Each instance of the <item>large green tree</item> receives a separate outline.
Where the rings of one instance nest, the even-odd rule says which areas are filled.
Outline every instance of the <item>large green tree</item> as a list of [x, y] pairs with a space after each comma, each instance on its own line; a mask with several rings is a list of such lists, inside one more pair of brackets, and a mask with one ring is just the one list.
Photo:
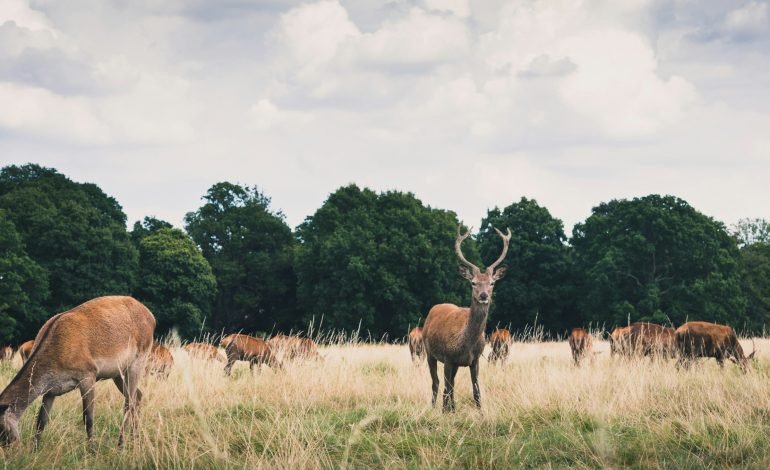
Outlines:
[[217, 293], [211, 326], [218, 330], [270, 331], [275, 328], [284, 329], [293, 326], [296, 321], [295, 299], [296, 281], [293, 268], [294, 237], [281, 212], [273, 212], [270, 208], [270, 199], [256, 189], [225, 182], [212, 185], [204, 197], [205, 203], [200, 209], [185, 216], [186, 230], [201, 249], [204, 256], [210, 264], [217, 279]]
[[47, 318], [43, 304], [48, 295], [48, 279], [46, 271], [27, 255], [24, 249], [22, 241], [12, 222], [7, 216], [4, 211], [0, 209], [0, 341], [7, 343], [14, 342], [20, 342], [35, 336], [38, 328]]
[[176, 328], [183, 337], [192, 338], [201, 333], [204, 319], [209, 315], [216, 292], [216, 281], [210, 266], [193, 240], [180, 229], [162, 228], [142, 238], [139, 247], [140, 257], [138, 283], [134, 295], [155, 314], [157, 322], [156, 334], [161, 335], [168, 333], [171, 328]]
[[132, 291], [138, 256], [126, 230], [126, 217], [117, 201], [103, 193], [95, 184], [75, 183], [55, 170], [31, 164], [20, 166], [8, 166], [0, 170], [0, 206], [14, 224], [24, 243], [28, 255], [49, 273], [50, 296], [45, 304], [50, 314], [65, 310], [99, 295], [116, 294], [128, 294]]
[[533, 326], [536, 321], [552, 333], [559, 333], [580, 323], [576, 317], [572, 283], [570, 254], [562, 222], [551, 215], [548, 210], [532, 199], [523, 198], [518, 202], [501, 209], [491, 209], [483, 220], [478, 238], [481, 257], [487, 265], [499, 257], [501, 244], [499, 237], [493, 228], [497, 228], [504, 232], [510, 227], [512, 235], [505, 263], [508, 267], [505, 278], [496, 284], [490, 323], [520, 329], [527, 325]]
[[[387, 333], [392, 338], [404, 336], [409, 328], [421, 322], [432, 305], [443, 302], [460, 303], [468, 297], [469, 287], [458, 275], [454, 244], [458, 223], [454, 213], [425, 206], [411, 194], [398, 192], [377, 193], [351, 184], [332, 193], [321, 207], [298, 228], [297, 235], [301, 242], [297, 255], [298, 299], [306, 319], [324, 317], [324, 328], [354, 331], [360, 324], [363, 333], [379, 337]], [[473, 252], [474, 244], [467, 241], [468, 259], [477, 259]]]
[[651, 195], [630, 200], [614, 200], [595, 207], [587, 221], [575, 225], [573, 232], [580, 309], [584, 317], [597, 323], [624, 324], [629, 321], [649, 320], [659, 322], [669, 321], [676, 325], [688, 320], [716, 321], [744, 328], [746, 321], [745, 301], [740, 288], [739, 252], [735, 240], [726, 230], [723, 224], [698, 212], [683, 200], [672, 196]]
[[755, 332], [767, 331], [770, 327], [770, 243], [762, 242], [757, 242], [744, 246], [741, 250], [742, 289], [747, 301], [747, 312], [750, 328]]

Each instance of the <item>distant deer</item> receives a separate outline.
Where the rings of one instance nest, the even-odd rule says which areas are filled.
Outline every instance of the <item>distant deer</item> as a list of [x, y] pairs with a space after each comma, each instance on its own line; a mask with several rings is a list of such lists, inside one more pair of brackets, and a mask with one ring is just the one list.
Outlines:
[[14, 350], [12, 346], [8, 345], [7, 345], [0, 348], [0, 361], [4, 361], [9, 362], [12, 360], [14, 354]]
[[173, 356], [167, 347], [159, 343], [155, 342], [152, 346], [150, 355], [147, 364], [147, 372], [158, 376], [162, 378], [168, 378], [171, 370], [174, 366], [174, 360]]
[[420, 363], [424, 360], [426, 353], [423, 338], [423, 328], [418, 326], [411, 329], [408, 336], [408, 344], [412, 360], [415, 364]]
[[510, 331], [506, 329], [496, 329], [490, 336], [489, 340], [491, 351], [488, 359], [490, 363], [495, 363], [499, 360], [501, 364], [504, 364], [509, 354], [509, 348], [512, 341], [512, 337]]
[[143, 396], [138, 387], [153, 340], [155, 318], [147, 308], [135, 299], [123, 296], [98, 297], [51, 318], [41, 328], [34, 341], [34, 346], [26, 362], [0, 395], [0, 429], [8, 441], [13, 442], [19, 439], [18, 422], [24, 411], [38, 396], [44, 395], [36, 426], [36, 444], [40, 442], [41, 433], [47, 425], [54, 398], [78, 387], [82, 395], [84, 424], [89, 442], [93, 437], [94, 387], [97, 380], [112, 379], [125, 398], [123, 423], [120, 428], [118, 446], [122, 445], [125, 425], [129, 420], [134, 428], [138, 422], [137, 409]]
[[631, 354], [630, 339], [630, 326], [623, 327], [616, 327], [609, 336], [610, 350], [612, 356], [618, 355], [623, 356]]
[[458, 225], [458, 231], [455, 243], [455, 251], [460, 261], [460, 274], [472, 284], [471, 308], [465, 308], [450, 304], [438, 304], [431, 308], [423, 326], [423, 335], [432, 382], [432, 403], [435, 407], [439, 384], [436, 362], [441, 361], [444, 365], [445, 388], [443, 398], [443, 412], [453, 411], [455, 407], [454, 400], [454, 380], [459, 367], [469, 367], [470, 371], [474, 400], [477, 407], [481, 408], [480, 391], [478, 383], [479, 359], [485, 346], [484, 333], [494, 285], [505, 273], [505, 266], [497, 267], [505, 258], [511, 236], [509, 228], [506, 235], [495, 228], [503, 243], [502, 253], [496, 261], [482, 272], [478, 267], [466, 260], [461, 249], [461, 243], [470, 235], [470, 228], [463, 236]]
[[688, 368], [692, 360], [702, 357], [716, 359], [720, 367], [724, 367], [724, 360], [728, 359], [734, 362], [741, 368], [743, 372], [747, 372], [749, 360], [754, 357], [756, 349], [749, 356], [745, 356], [744, 352], [733, 329], [729, 326], [699, 321], [692, 321], [682, 325], [674, 332], [679, 355], [677, 367], [682, 366]]
[[250, 370], [253, 374], [254, 365], [266, 364], [273, 368], [281, 368], [282, 366], [273, 353], [270, 346], [267, 341], [244, 334], [233, 334], [225, 336], [220, 343], [225, 348], [227, 355], [227, 364], [224, 369], [225, 373], [229, 376], [234, 363], [239, 360], [245, 361], [249, 362]]
[[191, 357], [201, 359], [210, 360], [214, 360], [225, 363], [226, 361], [225, 357], [220, 352], [218, 348], [212, 344], [199, 342], [191, 342], [182, 347]]
[[19, 346], [18, 352], [22, 360], [22, 363], [26, 362], [31, 352], [34, 345], [34, 340], [29, 340]]
[[[296, 358], [313, 359], [321, 359], [316, 343], [312, 339], [295, 336], [287, 336], [279, 333], [268, 340], [272, 352], [278, 354], [285, 359], [291, 360]], [[222, 344], [224, 345], [224, 339]]]
[[581, 361], [592, 353], [592, 337], [588, 331], [583, 328], [573, 328], [569, 337], [568, 341], [572, 354], [572, 356], [576, 366], [580, 366]]

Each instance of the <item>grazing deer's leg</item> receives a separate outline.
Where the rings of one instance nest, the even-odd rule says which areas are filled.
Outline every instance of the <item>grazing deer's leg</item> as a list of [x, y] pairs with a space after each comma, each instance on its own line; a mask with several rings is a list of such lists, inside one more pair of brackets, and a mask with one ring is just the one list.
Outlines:
[[136, 428], [138, 420], [138, 408], [142, 398], [142, 392], [138, 389], [139, 367], [131, 366], [126, 372], [125, 377], [118, 376], [113, 380], [118, 388], [124, 396], [124, 417], [120, 428], [119, 435], [118, 446], [122, 447], [124, 440], [124, 433], [127, 422], [130, 421], [132, 432]]
[[39, 446], [43, 429], [45, 428], [47, 424], [49, 419], [49, 415], [53, 405], [56, 396], [50, 393], [46, 393], [43, 397], [41, 407], [38, 415], [36, 424], [35, 445]]
[[429, 354], [427, 360], [432, 381], [432, 406], [435, 406], [438, 391], [439, 387], [439, 380], [437, 370], [437, 359]]
[[226, 366], [224, 367], [224, 371], [227, 376], [231, 376], [231, 370], [235, 362], [235, 358], [228, 355], [228, 360]]
[[443, 412], [454, 411], [455, 406], [453, 394], [454, 390], [454, 381], [458, 367], [448, 362], [444, 362], [444, 367], [445, 389], [443, 399]]
[[89, 377], [80, 381], [79, 388], [81, 393], [83, 405], [83, 418], [88, 440], [92, 440], [93, 435], [92, 431], [93, 425], [94, 403], [94, 387], [96, 382], [94, 377]]
[[478, 381], [479, 361], [477, 358], [470, 366], [470, 371], [473, 393], [474, 400], [477, 408], [481, 409], [480, 389]]

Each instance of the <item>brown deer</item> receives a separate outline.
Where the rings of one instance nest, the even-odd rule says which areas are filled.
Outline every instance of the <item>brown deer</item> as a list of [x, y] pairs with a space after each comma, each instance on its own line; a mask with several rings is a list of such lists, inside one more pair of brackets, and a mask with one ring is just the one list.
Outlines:
[[24, 343], [19, 347], [18, 352], [21, 358], [23, 363], [26, 362], [33, 348], [34, 344], [34, 340], [29, 340]]
[[748, 361], [754, 357], [756, 349], [749, 356], [745, 356], [736, 334], [731, 327], [702, 321], [693, 321], [684, 324], [677, 328], [675, 335], [679, 356], [677, 366], [688, 368], [692, 360], [702, 357], [716, 359], [720, 367], [724, 367], [724, 360], [729, 359], [738, 364], [745, 373], [748, 369]]
[[153, 343], [147, 364], [147, 372], [158, 376], [165, 379], [170, 375], [171, 370], [174, 366], [174, 359], [169, 349], [160, 343]]
[[501, 364], [504, 364], [509, 354], [509, 347], [512, 341], [511, 333], [506, 329], [496, 329], [490, 336], [489, 340], [491, 351], [488, 360], [494, 364], [499, 360]]
[[439, 304], [431, 307], [423, 327], [423, 336], [432, 383], [432, 403], [435, 407], [439, 384], [437, 369], [437, 361], [444, 363], [444, 374], [445, 386], [443, 398], [443, 412], [453, 411], [455, 407], [454, 398], [454, 380], [459, 367], [469, 367], [470, 371], [474, 400], [477, 407], [481, 408], [480, 391], [478, 382], [479, 360], [485, 346], [484, 332], [495, 282], [504, 277], [506, 266], [497, 267], [505, 258], [511, 236], [509, 228], [506, 235], [495, 228], [503, 243], [502, 253], [496, 261], [482, 272], [478, 267], [466, 260], [461, 249], [461, 243], [470, 235], [470, 229], [462, 236], [459, 225], [455, 246], [455, 251], [460, 261], [460, 274], [472, 284], [471, 306], [463, 308], [452, 304]]
[[282, 368], [282, 366], [273, 353], [268, 342], [258, 338], [242, 334], [232, 334], [222, 338], [221, 345], [226, 349], [227, 359], [227, 364], [224, 368], [226, 375], [230, 376], [232, 367], [236, 361], [240, 360], [249, 362], [249, 366], [252, 373], [255, 365], [266, 364], [273, 368]]
[[315, 359], [320, 359], [316, 343], [312, 339], [293, 336], [288, 336], [279, 334], [267, 340], [272, 352], [277, 355], [289, 360], [296, 358]]
[[635, 355], [664, 358], [673, 358], [676, 354], [676, 350], [675, 329], [666, 327], [657, 324], [644, 322], [632, 323], [628, 328], [628, 344], [630, 352]]
[[579, 328], [573, 328], [569, 337], [568, 342], [571, 350], [572, 356], [576, 366], [580, 366], [581, 361], [592, 353], [592, 337], [590, 333], [583, 328], [577, 327]]
[[0, 362], [5, 361], [10, 362], [12, 359], [14, 354], [14, 350], [12, 346], [8, 345], [7, 345], [0, 348]]
[[215, 360], [221, 362], [226, 362], [225, 357], [220, 352], [218, 348], [212, 344], [199, 342], [191, 342], [182, 347], [191, 357], [199, 359], [210, 360]]
[[611, 333], [609, 337], [611, 357], [617, 354], [623, 356], [630, 354], [630, 347], [629, 338], [630, 326], [626, 326], [624, 327], [616, 327]]
[[153, 340], [155, 318], [147, 308], [135, 299], [123, 295], [96, 298], [51, 318], [42, 326], [36, 337], [32, 351], [26, 362], [0, 395], [0, 429], [10, 442], [19, 440], [18, 422], [24, 411], [38, 396], [43, 395], [42, 404], [36, 423], [36, 444], [40, 442], [41, 433], [47, 425], [54, 398], [78, 387], [82, 395], [84, 424], [89, 442], [93, 437], [94, 387], [97, 380], [112, 379], [125, 398], [123, 423], [120, 428], [118, 445], [122, 446], [125, 424], [130, 421], [134, 428], [138, 420], [137, 411], [142, 395], [138, 387]]
[[411, 329], [408, 335], [408, 344], [412, 360], [416, 365], [425, 359], [426, 353], [423, 338], [423, 328], [418, 326]]

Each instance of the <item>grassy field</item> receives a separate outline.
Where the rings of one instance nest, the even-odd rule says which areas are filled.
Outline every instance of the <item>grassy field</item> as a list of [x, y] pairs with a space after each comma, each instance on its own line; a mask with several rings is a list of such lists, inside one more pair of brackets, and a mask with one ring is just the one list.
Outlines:
[[[506, 365], [493, 367], [484, 360], [480, 372], [483, 413], [473, 406], [468, 369], [463, 367], [457, 377], [457, 413], [446, 415], [430, 407], [430, 380], [426, 364], [412, 365], [406, 346], [342, 344], [322, 348], [323, 362], [295, 362], [278, 372], [265, 368], [251, 376], [245, 363], [239, 363], [230, 379], [223, 376], [221, 363], [191, 360], [182, 349], [173, 349], [177, 365], [167, 381], [149, 377], [142, 386], [145, 396], [140, 427], [123, 450], [115, 448], [123, 400], [111, 382], [100, 382], [96, 389], [95, 444], [89, 449], [81, 423], [81, 402], [77, 391], [57, 399], [40, 449], [34, 451], [32, 435], [39, 401], [28, 409], [21, 422], [22, 444], [0, 450], [0, 460], [9, 468], [119, 468], [131, 467], [192, 468], [504, 468], [724, 468], [770, 468], [770, 340], [756, 340], [759, 359], [745, 376], [733, 363], [720, 370], [713, 360], [687, 371], [677, 371], [673, 362], [611, 360], [606, 343], [598, 342], [595, 362], [574, 368], [566, 343], [516, 343]], [[0, 370], [0, 384], [5, 385], [20, 366], [18, 357]], [[751, 342], [743, 340], [745, 350], [751, 351]]]

